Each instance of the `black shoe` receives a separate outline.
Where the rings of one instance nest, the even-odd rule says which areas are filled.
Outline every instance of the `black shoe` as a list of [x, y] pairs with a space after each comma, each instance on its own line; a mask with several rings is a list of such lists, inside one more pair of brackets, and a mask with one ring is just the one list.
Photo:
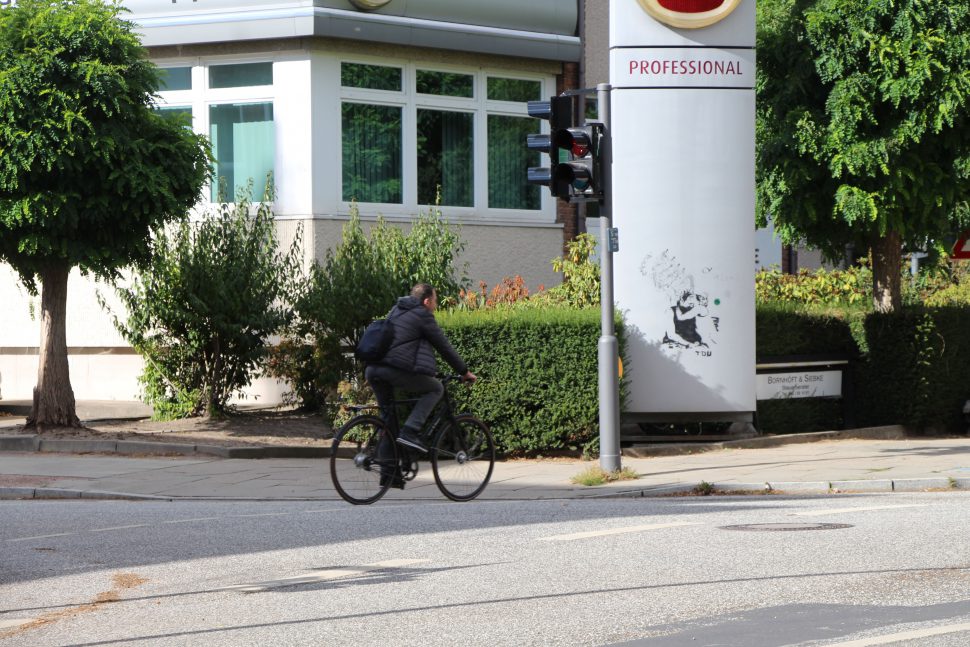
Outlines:
[[393, 473], [391, 474], [381, 474], [380, 481], [380, 487], [391, 487], [404, 490], [405, 484], [399, 473]]
[[427, 448], [419, 438], [412, 432], [405, 428], [400, 430], [397, 439], [398, 443], [417, 450], [423, 453], [428, 452]]

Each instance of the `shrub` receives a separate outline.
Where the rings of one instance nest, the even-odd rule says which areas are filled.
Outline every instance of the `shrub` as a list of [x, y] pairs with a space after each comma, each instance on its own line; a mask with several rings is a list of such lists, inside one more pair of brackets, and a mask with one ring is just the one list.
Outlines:
[[[490, 425], [499, 448], [506, 453], [521, 454], [542, 453], [560, 450], [593, 453], [598, 449], [598, 339], [600, 335], [600, 309], [577, 309], [546, 307], [530, 309], [498, 309], [472, 312], [458, 311], [439, 313], [438, 320], [458, 351], [481, 380], [472, 388], [456, 387], [454, 397]], [[617, 334], [622, 355], [625, 347], [622, 323], [617, 323]], [[621, 384], [621, 398], [626, 390]]]
[[330, 408], [332, 413], [340, 382], [361, 383], [360, 368], [348, 351], [356, 345], [363, 330], [370, 321], [385, 315], [400, 296], [407, 294], [416, 282], [427, 282], [435, 286], [443, 303], [456, 302], [460, 291], [467, 282], [463, 268], [459, 269], [455, 260], [464, 248], [459, 231], [442, 218], [439, 210], [433, 208], [413, 221], [407, 233], [380, 218], [366, 235], [356, 205], [352, 205], [350, 220], [344, 225], [340, 244], [328, 251], [322, 263], [313, 265], [294, 305], [297, 318], [286, 334], [284, 342], [273, 351], [272, 374], [287, 379], [293, 386], [294, 394], [306, 408]]
[[240, 193], [235, 204], [225, 204], [198, 222], [184, 222], [171, 231], [160, 230], [154, 235], [152, 260], [146, 269], [135, 273], [130, 286], [116, 291], [129, 315], [124, 322], [114, 317], [116, 328], [146, 361], [141, 380], [145, 402], [153, 406], [157, 419], [226, 412], [228, 399], [249, 385], [264, 363], [266, 338], [279, 332], [292, 315], [286, 303], [291, 292], [293, 278], [299, 275], [299, 234], [286, 252], [278, 249], [272, 212], [265, 202], [259, 204], [254, 216], [250, 217], [252, 183]]
[[919, 429], [965, 431], [966, 425], [962, 417], [962, 408], [970, 394], [970, 310], [967, 305], [935, 308], [913, 307], [894, 313], [873, 313], [866, 318], [865, 326], [869, 347], [868, 359], [861, 365], [857, 387], [860, 419], [865, 425], [902, 424]]
[[784, 274], [776, 270], [762, 270], [756, 273], [755, 280], [756, 301], [760, 304], [773, 303], [789, 303], [802, 305], [815, 304], [863, 304], [870, 298], [872, 291], [872, 279], [871, 270], [863, 264], [846, 270], [827, 270], [821, 269], [813, 271], [802, 269], [796, 274]]

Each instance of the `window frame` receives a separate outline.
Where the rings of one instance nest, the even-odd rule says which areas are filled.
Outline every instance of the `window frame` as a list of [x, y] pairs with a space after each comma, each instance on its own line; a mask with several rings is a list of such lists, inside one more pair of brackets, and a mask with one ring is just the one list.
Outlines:
[[[274, 159], [273, 172], [275, 177], [280, 146], [278, 129], [276, 125], [275, 86], [275, 69], [274, 74], [274, 85], [248, 86], [228, 88], [211, 88], [209, 84], [209, 67], [214, 66], [253, 63], [270, 63], [275, 65], [280, 59], [263, 55], [247, 56], [214, 56], [167, 59], [158, 67], [163, 68], [191, 67], [191, 90], [158, 91], [157, 107], [190, 107], [192, 111], [192, 126], [195, 133], [211, 137], [211, 126], [209, 112], [211, 106], [230, 104], [253, 104], [270, 103], [273, 107], [274, 121]], [[202, 188], [199, 201], [200, 205], [219, 205], [212, 201], [212, 180], [206, 182]], [[262, 198], [262, 178], [254, 178], [253, 199], [257, 201]]]
[[[337, 114], [341, 114], [344, 102], [396, 106], [402, 108], [402, 203], [358, 202], [357, 206], [362, 216], [382, 215], [391, 219], [410, 219], [432, 207], [418, 202], [417, 117], [418, 110], [434, 110], [472, 114], [474, 180], [473, 191], [473, 207], [441, 205], [441, 210], [457, 221], [488, 224], [551, 224], [555, 222], [555, 209], [548, 192], [539, 187], [541, 199], [539, 209], [502, 209], [488, 207], [488, 116], [492, 114], [515, 117], [529, 117], [526, 103], [486, 99], [488, 77], [508, 78], [539, 82], [539, 100], [549, 93], [548, 88], [553, 87], [554, 79], [551, 75], [483, 67], [450, 66], [437, 63], [401, 59], [389, 60], [363, 56], [335, 55], [337, 90], [335, 94]], [[373, 65], [398, 68], [402, 71], [402, 89], [398, 91], [345, 87], [340, 82], [342, 63]], [[473, 97], [462, 97], [417, 93], [417, 70], [468, 75], [473, 78]], [[337, 138], [341, 143], [341, 150], [336, 151], [336, 174], [333, 188], [341, 214], [350, 214], [351, 202], [343, 200], [342, 123]], [[537, 130], [548, 131], [548, 124], [537, 119]]]

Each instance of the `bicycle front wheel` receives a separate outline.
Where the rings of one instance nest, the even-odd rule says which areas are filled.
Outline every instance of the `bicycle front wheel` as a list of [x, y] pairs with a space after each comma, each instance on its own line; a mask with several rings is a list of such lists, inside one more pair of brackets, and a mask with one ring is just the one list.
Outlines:
[[431, 451], [431, 459], [434, 477], [438, 487], [445, 496], [455, 501], [469, 501], [478, 496], [487, 486], [493, 471], [495, 459], [495, 446], [489, 429], [483, 422], [468, 414], [463, 414], [455, 417], [453, 424], [449, 423], [436, 435]]
[[343, 499], [352, 504], [361, 505], [373, 503], [385, 494], [397, 472], [397, 449], [382, 420], [374, 416], [360, 416], [351, 420], [338, 431], [333, 440], [330, 459], [330, 471], [333, 484], [337, 492]]

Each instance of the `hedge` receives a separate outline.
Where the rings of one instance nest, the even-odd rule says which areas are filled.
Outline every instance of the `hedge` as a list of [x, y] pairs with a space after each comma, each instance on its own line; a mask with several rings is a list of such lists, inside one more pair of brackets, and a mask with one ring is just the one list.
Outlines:
[[865, 329], [869, 350], [866, 362], [861, 365], [857, 386], [858, 418], [865, 425], [901, 424], [915, 428], [947, 432], [967, 432], [967, 424], [962, 415], [963, 406], [970, 397], [970, 305], [933, 308], [927, 307], [905, 308], [900, 312], [888, 314], [872, 313], [866, 318]]
[[795, 307], [760, 304], [756, 315], [758, 358], [781, 355], [844, 354], [855, 360], [845, 376], [853, 393], [851, 401], [820, 399], [801, 399], [758, 401], [758, 428], [765, 433], [800, 432], [842, 428], [845, 415], [851, 415], [857, 427], [896, 424], [942, 432], [966, 432], [968, 426], [962, 415], [963, 404], [970, 398], [970, 306], [927, 307], [912, 306], [890, 314], [863, 312], [857, 308], [801, 309]]
[[[859, 345], [853, 331], [862, 332], [861, 320], [864, 315], [861, 311], [818, 307], [810, 309], [800, 308], [787, 304], [759, 304], [756, 314], [756, 354], [759, 359], [775, 356], [804, 355], [843, 355], [855, 360], [859, 354]], [[844, 410], [842, 400], [814, 398], [758, 400], [756, 426], [764, 433], [796, 433], [838, 429], [844, 425]]]
[[[438, 321], [460, 354], [480, 379], [473, 388], [456, 387], [454, 392], [461, 405], [488, 423], [502, 453], [533, 454], [561, 450], [595, 452], [598, 446], [598, 340], [601, 333], [599, 308], [577, 309], [552, 308], [532, 309], [505, 308], [485, 311], [456, 311], [438, 314]], [[622, 323], [617, 322], [617, 334], [622, 358], [624, 341]]]

